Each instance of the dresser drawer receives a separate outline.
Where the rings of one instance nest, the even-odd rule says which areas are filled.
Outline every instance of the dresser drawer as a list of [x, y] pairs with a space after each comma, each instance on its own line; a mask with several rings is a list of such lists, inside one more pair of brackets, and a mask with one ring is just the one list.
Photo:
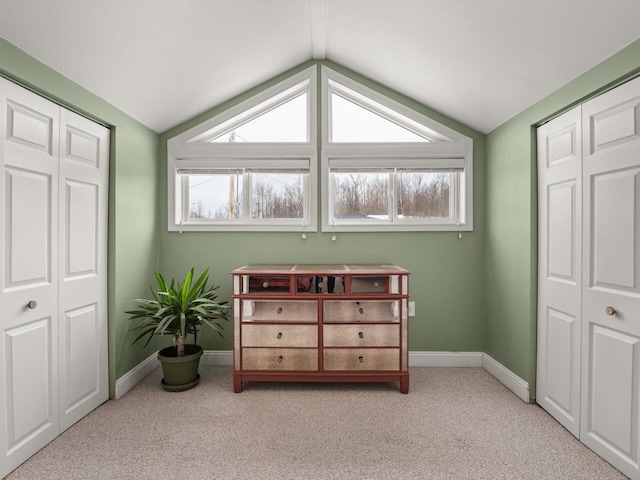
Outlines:
[[291, 277], [287, 275], [268, 275], [264, 276], [258, 275], [251, 275], [247, 277], [248, 293], [262, 293], [266, 294], [283, 293], [290, 293], [290, 285]]
[[324, 371], [361, 371], [365, 370], [376, 371], [399, 371], [399, 348], [378, 348], [374, 349], [360, 348], [344, 348], [329, 348], [323, 350], [324, 364]]
[[318, 346], [318, 329], [316, 325], [279, 325], [257, 324], [244, 324], [242, 327], [242, 347], [310, 347], [314, 348]]
[[272, 348], [242, 348], [242, 366], [244, 370], [309, 371], [318, 371], [318, 349]]
[[302, 322], [317, 323], [318, 314], [317, 301], [313, 300], [294, 301], [278, 300], [242, 300], [242, 322]]
[[334, 324], [334, 325], [323, 325], [323, 345], [326, 347], [360, 347], [364, 346], [387, 347], [399, 347], [399, 328], [397, 324], [390, 325], [386, 324], [376, 325], [346, 325]]
[[388, 293], [389, 289], [389, 277], [385, 276], [354, 276], [351, 280], [351, 294], [362, 293]]
[[324, 309], [323, 317], [324, 323], [361, 322], [399, 322], [399, 300], [368, 300], [364, 301], [350, 300], [332, 300], [323, 302]]

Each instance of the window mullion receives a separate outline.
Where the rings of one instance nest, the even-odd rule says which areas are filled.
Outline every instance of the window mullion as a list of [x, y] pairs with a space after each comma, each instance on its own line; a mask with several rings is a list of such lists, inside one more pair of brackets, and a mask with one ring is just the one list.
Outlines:
[[389, 200], [390, 222], [394, 225], [397, 221], [398, 216], [397, 207], [398, 203], [397, 198], [397, 169], [392, 169], [389, 173]]
[[243, 210], [242, 221], [244, 222], [253, 220], [252, 204], [253, 198], [251, 171], [244, 170], [242, 175], [243, 183]]
[[451, 183], [449, 195], [450, 217], [455, 219], [458, 224], [461, 222], [460, 213], [459, 195], [460, 189], [460, 179], [461, 175], [459, 174], [454, 176], [453, 175], [453, 180]]
[[309, 200], [310, 200], [308, 192], [312, 191], [310, 188], [309, 181], [310, 175], [304, 175], [302, 179], [303, 185], [303, 190], [305, 193], [303, 197], [303, 228], [306, 228], [309, 224], [309, 216], [310, 204]]
[[180, 205], [180, 222], [181, 224], [189, 222], [189, 181], [187, 176], [181, 176], [180, 181], [180, 198], [181, 196]]

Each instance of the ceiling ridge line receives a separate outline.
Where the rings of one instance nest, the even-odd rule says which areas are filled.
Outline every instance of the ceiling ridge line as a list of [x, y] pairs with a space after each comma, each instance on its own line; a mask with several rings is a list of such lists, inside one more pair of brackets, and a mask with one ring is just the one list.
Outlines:
[[309, 15], [311, 40], [312, 58], [315, 60], [326, 60], [327, 54], [328, 4], [328, 0], [309, 0]]

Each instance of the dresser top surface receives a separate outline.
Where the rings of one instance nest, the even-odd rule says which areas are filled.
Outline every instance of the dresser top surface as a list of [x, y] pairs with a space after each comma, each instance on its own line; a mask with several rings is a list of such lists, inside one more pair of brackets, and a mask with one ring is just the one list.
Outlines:
[[250, 264], [235, 269], [231, 273], [235, 275], [293, 274], [297, 273], [308, 274], [335, 275], [346, 275], [350, 274], [361, 275], [409, 274], [409, 271], [396, 265], [386, 264]]

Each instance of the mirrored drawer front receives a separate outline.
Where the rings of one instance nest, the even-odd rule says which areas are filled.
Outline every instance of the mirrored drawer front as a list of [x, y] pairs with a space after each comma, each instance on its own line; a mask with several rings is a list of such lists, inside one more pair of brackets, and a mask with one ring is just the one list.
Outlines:
[[242, 322], [249, 322], [317, 322], [317, 304], [316, 300], [300, 301], [260, 300], [242, 300]]
[[323, 330], [323, 345], [326, 347], [339, 347], [346, 346], [350, 347], [367, 346], [390, 347], [399, 347], [399, 329], [398, 325], [324, 325]]
[[242, 353], [242, 366], [243, 370], [274, 370], [297, 371], [318, 371], [318, 349], [260, 348], [243, 348]]
[[386, 276], [355, 276], [351, 278], [351, 293], [355, 294], [358, 293], [388, 293], [389, 289], [389, 278]]
[[361, 349], [362, 348], [348, 349], [334, 349], [331, 348], [323, 350], [324, 366], [324, 371], [356, 371], [360, 370], [383, 371], [399, 371], [399, 349], [395, 348]]
[[296, 278], [296, 291], [299, 293], [322, 294], [345, 294], [345, 277], [341, 276], [329, 276], [307, 275], [298, 275]]
[[287, 275], [277, 276], [279, 275], [249, 275], [245, 277], [245, 293], [290, 293], [290, 282], [291, 277]]
[[396, 300], [391, 301], [387, 300], [377, 300], [365, 301], [347, 300], [337, 301], [324, 301], [324, 323], [354, 322], [399, 322], [399, 302]]
[[242, 326], [242, 346], [247, 347], [317, 347], [318, 343], [317, 338], [318, 330], [316, 325], [275, 325], [253, 324], [246, 324]]

